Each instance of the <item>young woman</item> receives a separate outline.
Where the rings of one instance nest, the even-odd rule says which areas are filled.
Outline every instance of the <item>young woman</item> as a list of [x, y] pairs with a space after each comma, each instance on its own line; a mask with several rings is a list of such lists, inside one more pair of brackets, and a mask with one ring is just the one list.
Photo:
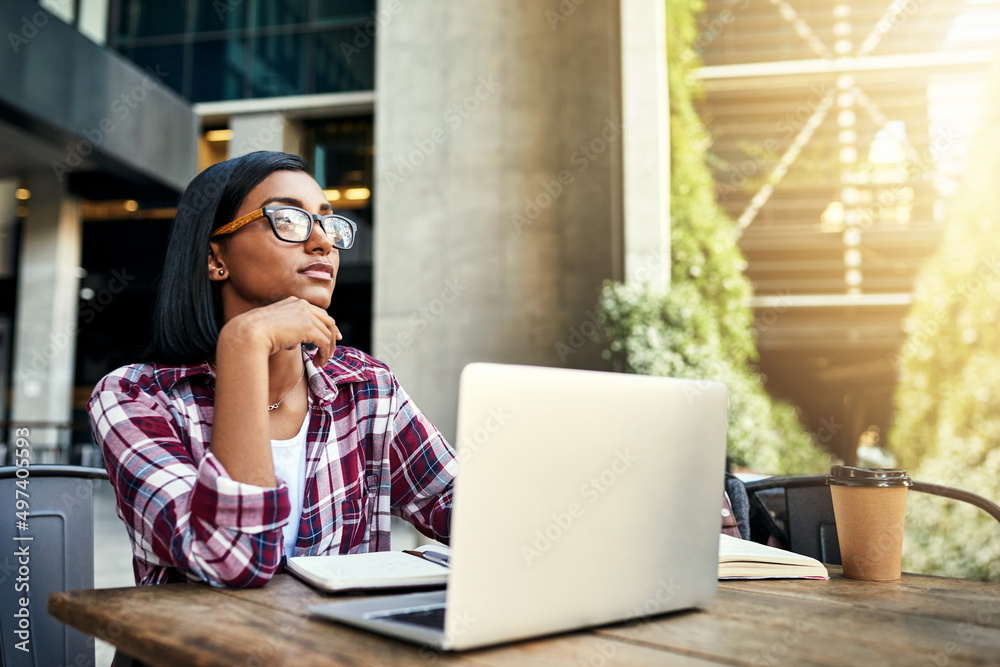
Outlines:
[[328, 312], [339, 266], [339, 252], [352, 246], [355, 228], [349, 220], [334, 215], [324, 194], [299, 157], [283, 153], [259, 152], [214, 165], [196, 177], [184, 191], [171, 231], [154, 317], [147, 363], [129, 365], [109, 373], [96, 387], [87, 407], [95, 438], [102, 448], [121, 516], [131, 536], [136, 583], [155, 584], [178, 580], [201, 580], [217, 586], [250, 587], [267, 583], [286, 557], [388, 550], [390, 514], [403, 517], [427, 536], [448, 542], [455, 460], [452, 448], [409, 399], [387, 367], [358, 350], [336, 346], [341, 336]]

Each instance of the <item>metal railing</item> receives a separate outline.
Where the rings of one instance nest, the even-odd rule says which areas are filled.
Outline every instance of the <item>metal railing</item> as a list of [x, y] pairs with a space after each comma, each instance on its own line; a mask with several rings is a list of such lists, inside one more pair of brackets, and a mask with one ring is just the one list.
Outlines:
[[13, 447], [20, 429], [27, 429], [30, 443], [30, 459], [32, 464], [51, 464], [74, 465], [103, 468], [103, 459], [99, 448], [92, 438], [89, 422], [83, 421], [54, 421], [19, 420], [15, 421], [0, 421], [0, 465], [8, 465], [13, 463]]

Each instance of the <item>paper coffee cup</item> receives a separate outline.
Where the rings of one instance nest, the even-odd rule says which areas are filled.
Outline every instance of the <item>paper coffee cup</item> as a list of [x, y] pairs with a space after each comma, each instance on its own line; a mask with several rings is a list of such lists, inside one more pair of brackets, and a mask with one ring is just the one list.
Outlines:
[[846, 466], [833, 466], [827, 479], [831, 491], [844, 575], [849, 578], [876, 581], [887, 581], [899, 579], [901, 574], [901, 559], [906, 500], [908, 488], [912, 483], [905, 470], [891, 469], [865, 469]]

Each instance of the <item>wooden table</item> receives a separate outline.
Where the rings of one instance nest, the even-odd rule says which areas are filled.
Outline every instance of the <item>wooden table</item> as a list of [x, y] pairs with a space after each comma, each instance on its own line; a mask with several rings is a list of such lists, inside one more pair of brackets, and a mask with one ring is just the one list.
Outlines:
[[1000, 584], [906, 574], [899, 582], [869, 583], [844, 579], [836, 566], [830, 566], [831, 580], [721, 581], [718, 597], [708, 608], [461, 654], [446, 654], [309, 617], [306, 606], [330, 599], [287, 575], [279, 575], [263, 588], [252, 590], [222, 590], [195, 584], [171, 584], [153, 587], [75, 591], [52, 594], [48, 612], [65, 623], [104, 640], [151, 665], [385, 665], [389, 664], [540, 665], [774, 665], [820, 664], [949, 666], [971, 664], [1000, 664]]

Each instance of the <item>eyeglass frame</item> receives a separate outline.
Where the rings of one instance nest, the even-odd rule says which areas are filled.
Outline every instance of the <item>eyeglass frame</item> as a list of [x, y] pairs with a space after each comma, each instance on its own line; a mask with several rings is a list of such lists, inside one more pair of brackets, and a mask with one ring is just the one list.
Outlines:
[[233, 233], [248, 224], [262, 218], [267, 218], [273, 233], [279, 240], [289, 243], [306, 243], [312, 234], [312, 228], [305, 238], [300, 241], [287, 240], [279, 234], [273, 217], [275, 212], [282, 209], [293, 209], [301, 212], [309, 217], [314, 226], [318, 222], [325, 235], [330, 238], [323, 224], [324, 218], [335, 218], [347, 222], [352, 230], [352, 241], [350, 246], [343, 247], [333, 244], [335, 248], [346, 250], [352, 248], [357, 231], [357, 223], [344, 216], [336, 214], [315, 214], [298, 207], [290, 205], [282, 205], [280, 206], [265, 206], [226, 224], [213, 231], [210, 238]]

